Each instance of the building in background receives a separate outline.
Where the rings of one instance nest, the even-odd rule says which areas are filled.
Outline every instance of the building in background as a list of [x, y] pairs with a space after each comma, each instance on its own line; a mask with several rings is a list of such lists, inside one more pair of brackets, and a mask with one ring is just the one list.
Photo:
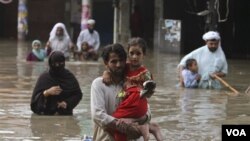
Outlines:
[[[222, 39], [221, 43], [227, 57], [228, 58], [250, 58], [250, 49], [248, 46], [248, 34], [250, 31], [249, 15], [250, 1], [246, 0], [203, 0], [147, 0], [89, 0], [91, 4], [90, 8], [91, 18], [96, 19], [96, 28], [100, 35], [102, 45], [110, 44], [114, 41], [126, 44], [128, 39], [132, 37], [133, 30], [132, 26], [135, 25], [140, 28], [140, 36], [146, 40], [150, 48], [157, 48], [160, 44], [161, 38], [172, 38], [170, 34], [160, 36], [164, 29], [161, 22], [167, 20], [175, 20], [181, 22], [180, 34], [180, 40], [179, 51], [176, 53], [186, 54], [204, 44], [202, 38], [203, 33], [210, 29], [215, 29], [220, 32]], [[28, 40], [39, 39], [44, 41], [48, 39], [50, 30], [56, 22], [64, 22], [71, 34], [71, 38], [77, 38], [72, 36], [78, 33], [80, 29], [73, 29], [73, 23], [79, 22], [76, 17], [81, 17], [71, 13], [75, 11], [77, 12], [79, 9], [72, 8], [73, 2], [80, 3], [84, 0], [27, 0], [28, 18], [28, 29], [27, 38]], [[7, 4], [0, 3], [0, 38], [8, 38], [17, 39], [18, 0], [3, 0], [6, 1], [13, 1]], [[139, 7], [139, 20], [133, 19], [134, 16], [135, 6]]]

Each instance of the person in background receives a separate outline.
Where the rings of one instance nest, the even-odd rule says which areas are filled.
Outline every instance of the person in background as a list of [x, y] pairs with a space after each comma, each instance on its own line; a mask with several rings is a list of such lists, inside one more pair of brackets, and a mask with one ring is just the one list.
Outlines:
[[[216, 81], [214, 76], [216, 75], [220, 77], [225, 77], [228, 72], [228, 66], [226, 58], [224, 53], [221, 47], [220, 42], [221, 39], [219, 33], [215, 31], [209, 31], [203, 35], [203, 39], [205, 42], [207, 44], [195, 50], [183, 57], [178, 65], [178, 74], [180, 78], [180, 82], [182, 82], [181, 73], [185, 65], [186, 60], [192, 58], [196, 60], [199, 67], [198, 73], [201, 75], [201, 80], [199, 86], [201, 88], [213, 88], [215, 89], [220, 88], [220, 83], [217, 79]], [[205, 83], [209, 85], [203, 85], [202, 82], [208, 82], [207, 80], [215, 80], [214, 83]], [[203, 81], [203, 80], [205, 80], [207, 81]]]
[[57, 51], [61, 51], [66, 59], [67, 60], [69, 60], [71, 51], [74, 47], [74, 46], [71, 40], [64, 24], [62, 23], [59, 23], [55, 24], [52, 30], [51, 30], [49, 39], [45, 47], [46, 51], [49, 56], [50, 52]]
[[71, 115], [73, 114], [73, 110], [78, 104], [82, 98], [82, 92], [81, 90], [78, 82], [74, 75], [68, 70], [65, 67], [65, 57], [63, 53], [59, 51], [53, 51], [50, 55], [48, 60], [49, 66], [49, 70], [46, 71], [40, 75], [38, 79], [34, 88], [32, 96], [30, 105], [33, 112], [40, 115]]
[[77, 48], [78, 48], [77, 52], [81, 52], [81, 46], [83, 42], [87, 42], [89, 46], [88, 54], [90, 55], [92, 60], [98, 60], [99, 54], [98, 56], [98, 52], [100, 44], [100, 39], [99, 34], [95, 29], [94, 31], [95, 21], [96, 20], [90, 19], [87, 21], [88, 27], [88, 28], [84, 30], [81, 31], [78, 37], [77, 42]]
[[[128, 124], [121, 119], [116, 118], [112, 116], [116, 108], [116, 95], [122, 91], [123, 87], [124, 78], [125, 78], [124, 74], [127, 55], [122, 45], [115, 43], [117, 44], [113, 44], [105, 46], [103, 50], [102, 56], [105, 66], [110, 73], [110, 77], [112, 78], [112, 82], [110, 85], [106, 85], [103, 81], [103, 77], [99, 77], [93, 80], [91, 87], [91, 116], [94, 123], [94, 132], [93, 139], [96, 141], [115, 141], [112, 135], [112, 131], [117, 130], [127, 135], [129, 140], [133, 139], [137, 139], [137, 141], [141, 141], [144, 139], [139, 137], [141, 136], [138, 130], [135, 125]], [[149, 110], [148, 113], [141, 118], [140, 121], [142, 124], [147, 122], [150, 120], [151, 114]]]
[[185, 70], [184, 68], [182, 71], [182, 76], [183, 80], [182, 84], [183, 83], [185, 88], [197, 88], [199, 84], [200, 79], [200, 75], [198, 73], [198, 68], [197, 63], [195, 59], [188, 59], [186, 62]]
[[42, 50], [42, 45], [40, 41], [38, 40], [34, 40], [32, 43], [32, 51], [29, 53], [28, 54], [26, 58], [26, 61], [44, 61], [44, 60], [46, 56], [45, 50], [43, 48]]
[[79, 60], [82, 61], [91, 59], [92, 55], [93, 55], [91, 50], [92, 50], [89, 46], [87, 42], [83, 42], [81, 45], [81, 51], [80, 52], [76, 51], [75, 54], [75, 60]]

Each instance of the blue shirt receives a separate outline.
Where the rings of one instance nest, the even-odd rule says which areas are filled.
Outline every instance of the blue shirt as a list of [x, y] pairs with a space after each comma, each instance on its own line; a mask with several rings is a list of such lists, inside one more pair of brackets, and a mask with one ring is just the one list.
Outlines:
[[194, 73], [187, 69], [183, 69], [185, 70], [182, 70], [182, 74], [184, 85], [184, 87], [189, 88], [197, 88], [199, 83], [198, 82], [196, 79], [196, 78], [199, 74], [198, 73]]

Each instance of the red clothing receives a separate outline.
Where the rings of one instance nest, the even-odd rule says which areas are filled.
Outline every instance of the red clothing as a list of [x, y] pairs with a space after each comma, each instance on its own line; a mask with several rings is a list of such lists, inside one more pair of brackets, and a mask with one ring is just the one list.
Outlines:
[[35, 56], [33, 52], [31, 52], [27, 55], [26, 60], [27, 61], [42, 61], [44, 60], [40, 60], [36, 55]]
[[[113, 114], [113, 117], [118, 118], [139, 118], [143, 116], [147, 113], [148, 108], [147, 99], [145, 98], [141, 98], [140, 95], [140, 90], [141, 92], [143, 82], [147, 80], [148, 79], [146, 73], [150, 73], [149, 72], [145, 67], [141, 66], [139, 69], [132, 71], [127, 71], [127, 75], [125, 88], [126, 94], [123, 100], [118, 106], [116, 110]], [[125, 134], [121, 134], [120, 132], [116, 132], [115, 131], [114, 136], [115, 141], [126, 141], [127, 139]], [[151, 74], [150, 76], [151, 78], [149, 79], [152, 79]]]

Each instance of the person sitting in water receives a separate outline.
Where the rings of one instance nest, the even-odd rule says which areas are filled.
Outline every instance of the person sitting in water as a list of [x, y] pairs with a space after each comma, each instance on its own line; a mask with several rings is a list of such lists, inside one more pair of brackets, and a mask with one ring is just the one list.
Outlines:
[[56, 24], [55, 24], [50, 33], [49, 39], [46, 44], [45, 49], [48, 55], [53, 51], [61, 51], [64, 55], [67, 61], [70, 59], [70, 55], [72, 51], [73, 47], [74, 49], [74, 44], [72, 42], [65, 26], [66, 25], [62, 23], [58, 23]]
[[87, 58], [95, 61], [97, 61], [99, 57], [99, 53], [98, 53], [100, 46], [100, 37], [98, 32], [94, 29], [95, 27], [95, 22], [96, 24], [95, 20], [91, 19], [90, 18], [87, 22], [87, 29], [81, 31], [79, 35], [77, 40], [77, 44], [78, 52], [81, 52], [81, 46], [83, 42], [87, 42], [89, 46], [88, 54], [89, 52], [90, 56]]
[[89, 60], [93, 54], [89, 45], [87, 42], [83, 42], [81, 45], [81, 49], [79, 53], [79, 51], [75, 51], [74, 54], [76, 60], [80, 60], [81, 61], [85, 60]]
[[26, 60], [27, 61], [44, 61], [44, 60], [46, 56], [45, 50], [41, 48], [43, 47], [40, 46], [42, 46], [40, 41], [38, 40], [34, 40], [32, 43], [32, 51], [27, 55]]
[[201, 88], [210, 88], [217, 89], [221, 88], [220, 86], [220, 82], [216, 80], [215, 79], [215, 75], [219, 77], [224, 77], [227, 75], [228, 71], [228, 66], [226, 58], [221, 46], [221, 38], [218, 32], [214, 31], [207, 31], [209, 32], [205, 33], [202, 37], [205, 42], [205, 45], [191, 52], [183, 57], [177, 67], [178, 69], [178, 76], [181, 76], [181, 73], [185, 65], [186, 60], [191, 58], [196, 59], [197, 63], [199, 67], [198, 73], [202, 76], [201, 77], [200, 83], [198, 87]]

